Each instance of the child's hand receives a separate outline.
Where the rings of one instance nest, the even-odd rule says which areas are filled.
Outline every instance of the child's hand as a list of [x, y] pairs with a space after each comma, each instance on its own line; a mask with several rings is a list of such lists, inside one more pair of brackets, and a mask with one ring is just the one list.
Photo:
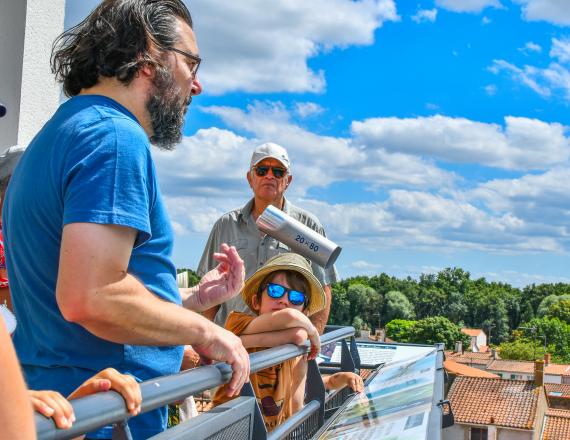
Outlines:
[[308, 355], [308, 360], [313, 360], [317, 357], [320, 352], [321, 347], [320, 336], [316, 328], [311, 324], [307, 329], [308, 337], [311, 344], [310, 351]]
[[354, 373], [350, 372], [340, 372], [332, 375], [328, 377], [326, 384], [326, 389], [339, 389], [347, 386], [355, 392], [362, 392], [364, 388], [363, 382], [362, 378], [358, 375]]
[[136, 380], [132, 376], [120, 373], [116, 370], [112, 368], [107, 368], [86, 381], [67, 397], [70, 400], [105, 391], [114, 390], [121, 394], [125, 401], [129, 412], [134, 416], [140, 413], [141, 409], [140, 405], [142, 400], [140, 387]]
[[55, 391], [38, 391], [30, 390], [29, 395], [33, 408], [36, 411], [47, 417], [53, 418], [54, 421], [57, 427], [61, 429], [66, 429], [70, 428], [75, 420], [73, 409], [70, 403], [59, 393]]

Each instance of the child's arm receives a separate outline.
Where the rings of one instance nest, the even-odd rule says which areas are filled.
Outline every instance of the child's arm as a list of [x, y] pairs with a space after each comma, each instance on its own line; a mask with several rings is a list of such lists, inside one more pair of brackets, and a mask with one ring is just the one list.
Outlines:
[[256, 334], [246, 335], [239, 335], [245, 348], [268, 348], [291, 343], [297, 345], [301, 345], [309, 338], [306, 330], [302, 328], [289, 328], [291, 329], [278, 330]]
[[300, 410], [304, 406], [305, 394], [307, 371], [308, 367], [307, 356], [303, 355], [296, 359], [295, 364], [292, 369], [292, 412], [293, 414]]
[[350, 372], [341, 372], [331, 375], [326, 375], [322, 377], [324, 385], [326, 390], [340, 389], [348, 385], [353, 391], [358, 392], [362, 392], [364, 387], [362, 378], [358, 375], [354, 373]]
[[253, 319], [245, 329], [241, 332], [240, 336], [245, 335], [257, 334], [271, 332], [278, 330], [283, 330], [298, 327], [305, 329], [311, 344], [311, 351], [308, 359], [314, 359], [320, 350], [320, 338], [317, 330], [305, 314], [297, 310], [289, 308], [260, 315]]

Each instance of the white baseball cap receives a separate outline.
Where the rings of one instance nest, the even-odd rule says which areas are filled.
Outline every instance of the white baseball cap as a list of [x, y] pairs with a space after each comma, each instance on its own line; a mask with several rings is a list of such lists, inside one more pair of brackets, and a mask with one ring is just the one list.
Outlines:
[[253, 152], [250, 165], [250, 170], [258, 164], [258, 163], [267, 158], [273, 158], [277, 160], [290, 172], [290, 163], [287, 151], [283, 147], [279, 145], [274, 143], [269, 142], [259, 145]]

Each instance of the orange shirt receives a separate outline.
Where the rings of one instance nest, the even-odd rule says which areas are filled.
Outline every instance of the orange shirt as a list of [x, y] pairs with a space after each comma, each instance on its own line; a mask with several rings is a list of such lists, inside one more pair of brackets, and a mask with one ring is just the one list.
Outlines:
[[[292, 415], [292, 386], [293, 368], [297, 361], [295, 357], [282, 363], [268, 368], [255, 373], [251, 374], [250, 379], [252, 386], [264, 419], [267, 430], [270, 431]], [[226, 322], [225, 328], [239, 336], [255, 317], [244, 313], [234, 311], [230, 313]], [[220, 386], [214, 396], [213, 402], [215, 406], [230, 400], [225, 394], [227, 385]], [[247, 349], [250, 353], [265, 350], [257, 347]]]

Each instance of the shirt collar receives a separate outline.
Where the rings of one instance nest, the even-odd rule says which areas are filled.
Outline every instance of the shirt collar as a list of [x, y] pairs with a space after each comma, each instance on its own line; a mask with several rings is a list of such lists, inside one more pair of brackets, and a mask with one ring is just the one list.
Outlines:
[[[239, 210], [238, 215], [238, 219], [246, 223], [250, 217], [255, 199], [253, 197]], [[285, 197], [284, 198], [283, 208], [282, 211], [289, 215], [291, 205]]]

